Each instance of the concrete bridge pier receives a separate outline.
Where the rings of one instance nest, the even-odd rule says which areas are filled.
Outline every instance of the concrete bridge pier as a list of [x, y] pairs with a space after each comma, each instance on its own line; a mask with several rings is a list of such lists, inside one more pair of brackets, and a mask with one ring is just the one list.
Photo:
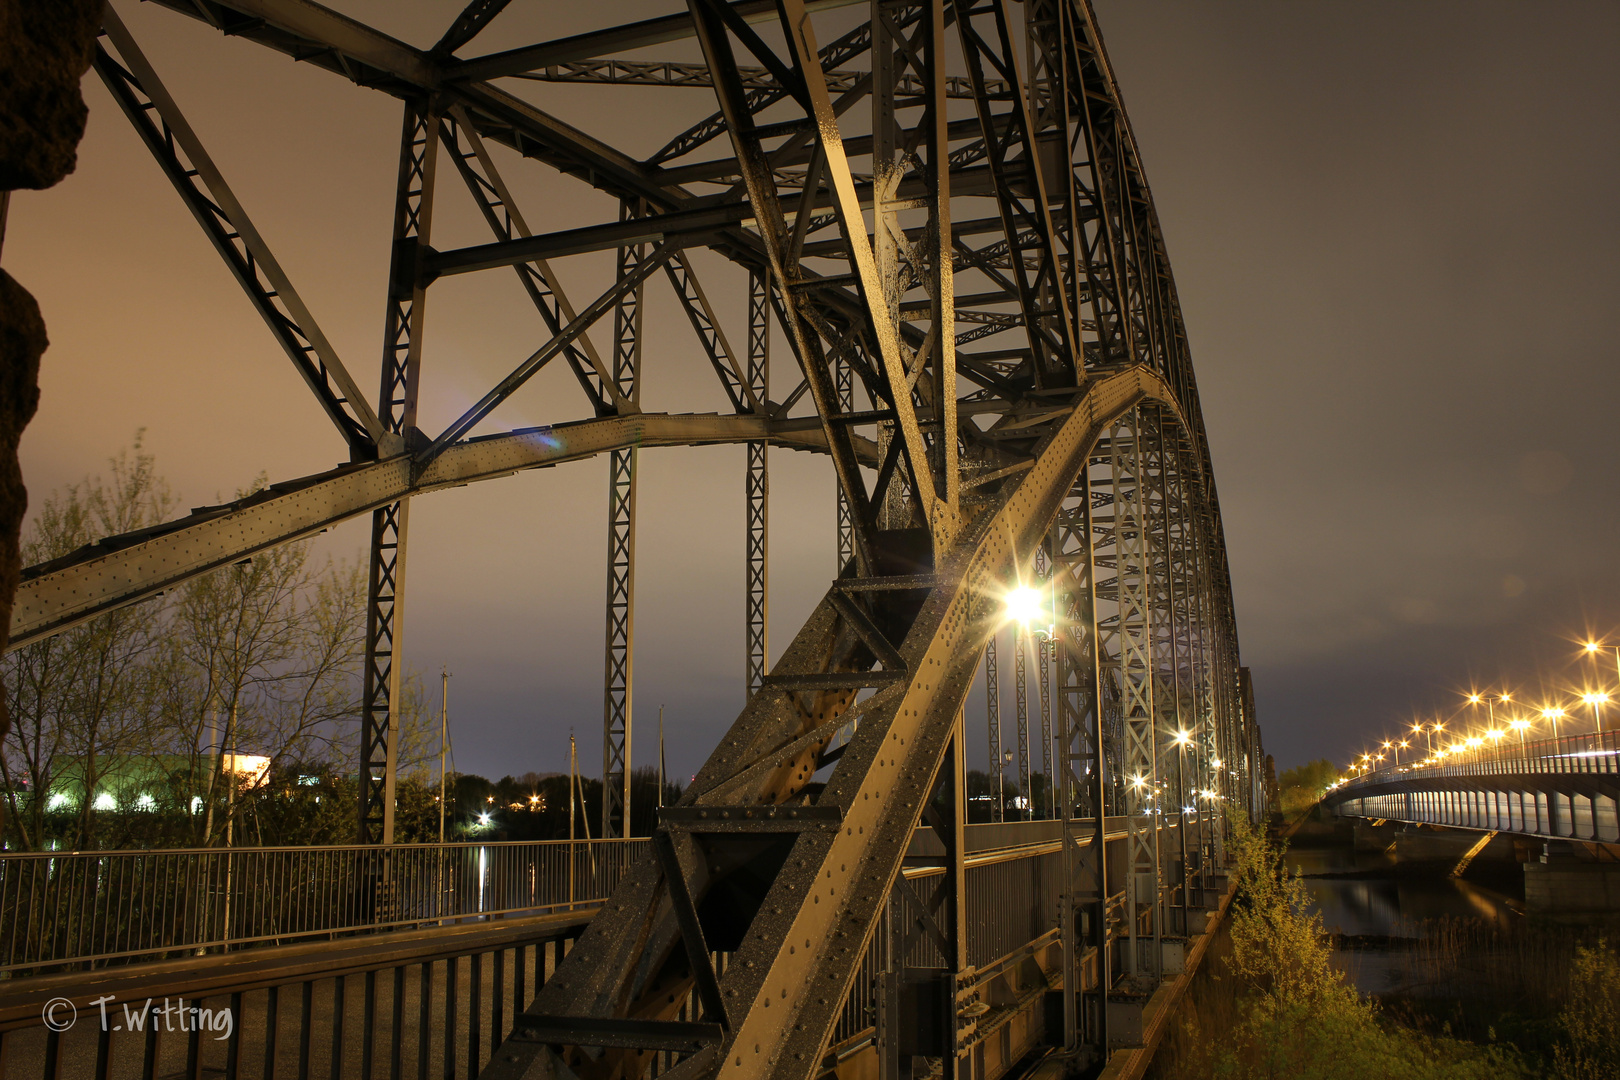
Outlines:
[[1562, 922], [1620, 927], [1620, 861], [1593, 861], [1568, 841], [1546, 841], [1540, 858], [1524, 863], [1526, 910], [1532, 916]]

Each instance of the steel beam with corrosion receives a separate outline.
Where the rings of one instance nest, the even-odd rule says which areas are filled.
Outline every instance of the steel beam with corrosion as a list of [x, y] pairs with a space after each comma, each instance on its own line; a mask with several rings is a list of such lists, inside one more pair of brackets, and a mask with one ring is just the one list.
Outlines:
[[[9, 652], [106, 612], [153, 597], [183, 582], [277, 545], [316, 534], [336, 524], [406, 497], [587, 458], [621, 448], [740, 443], [768, 440], [786, 448], [826, 452], [820, 427], [812, 422], [771, 422], [762, 417], [703, 414], [641, 414], [514, 431], [453, 445], [418, 474], [409, 455], [353, 465], [279, 484], [229, 504], [201, 508], [174, 523], [105, 539], [60, 559], [26, 569], [15, 602]], [[875, 446], [857, 447], [873, 463]]]

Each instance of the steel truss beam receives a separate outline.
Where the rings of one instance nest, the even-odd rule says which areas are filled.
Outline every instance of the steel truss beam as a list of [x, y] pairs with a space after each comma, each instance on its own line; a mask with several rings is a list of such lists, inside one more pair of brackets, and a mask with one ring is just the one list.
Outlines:
[[[601, 834], [604, 838], [633, 835], [631, 793], [633, 718], [635, 539], [638, 451], [634, 446], [611, 452], [609, 468], [607, 579], [604, 660], [603, 789]], [[613, 380], [624, 394], [632, 411], [639, 410], [642, 358], [645, 274], [637, 273], [648, 261], [645, 245], [633, 244], [620, 247], [613, 330]], [[646, 203], [639, 201], [621, 205], [622, 222], [646, 216]]]
[[[1064, 978], [1091, 992], [1064, 996], [1064, 1046], [1073, 1048], [1083, 1042], [1094, 1047], [1108, 1047], [1106, 994], [1113, 984], [1114, 958], [1110, 952], [1110, 890], [1103, 827], [1108, 809], [1097, 613], [1093, 512], [1092, 459], [1079, 472], [1053, 524], [1051, 536], [1058, 718], [1056, 794], [1063, 843], [1062, 882], [1059, 922], [1064, 958]], [[1083, 844], [1075, 820], [1090, 818], [1090, 844]], [[1086, 979], [1086, 948], [1090, 949], [1090, 977]]]
[[[605, 669], [604, 832], [627, 830], [633, 603], [634, 447], [669, 440], [747, 442], [747, 707], [656, 839], [660, 858], [639, 870], [540, 997], [533, 1037], [519, 1029], [492, 1069], [549, 1061], [571, 1015], [615, 1029], [606, 1052], [563, 1050], [581, 1080], [632, 1080], [643, 1071], [633, 1046], [692, 994], [719, 1040], [670, 1067], [670, 1080], [710, 1073], [812, 1077], [917, 820], [933, 824], [947, 853], [939, 888], [918, 899], [918, 925], [885, 928], [888, 985], [905, 978], [907, 939], [923, 931], [942, 952], [940, 1050], [949, 1077], [977, 1038], [961, 905], [962, 695], [995, 630], [998, 587], [1047, 560], [1054, 590], [1056, 640], [1040, 649], [1042, 767], [1063, 833], [1062, 976], [1089, 996], [1064, 995], [1065, 1043], [1107, 1046], [1105, 997], [1117, 973], [1152, 975], [1165, 889], [1178, 885], [1142, 823], [1159, 804], [1166, 733], [1191, 729], [1195, 745], [1177, 779], [1234, 802], [1252, 799], [1259, 736], [1237, 643], [1218, 507], [1173, 279], [1133, 139], [1088, 6], [1075, 0], [1027, 0], [1020, 20], [1003, 0], [868, 0], [871, 16], [820, 48], [809, 14], [848, 0], [689, 0], [688, 12], [461, 62], [450, 56], [498, 12], [502, 0], [473, 0], [433, 50], [419, 51], [306, 0], [156, 0], [408, 103], [382, 406], [384, 461], [327, 476], [38, 573], [42, 633], [352, 514], [375, 509], [365, 762], [387, 761], [408, 496], [495, 473], [612, 451], [609, 611]], [[436, 440], [414, 430], [422, 289], [435, 275], [512, 265], [551, 338]], [[766, 440], [825, 449], [839, 478], [839, 580], [770, 673], [766, 629]], [[719, 108], [643, 162], [488, 81], [529, 72], [540, 78], [710, 85]], [[639, 416], [642, 283], [664, 269], [737, 417]], [[490, 156], [494, 141], [635, 208], [621, 222], [533, 237]], [[488, 413], [557, 355], [571, 365], [599, 421], [463, 442]], [[443, 139], [495, 242], [434, 253], [427, 232], [433, 140]], [[701, 243], [749, 273], [748, 355], [736, 356], [685, 252]], [[619, 247], [618, 281], [582, 311], [572, 310], [546, 257]], [[1129, 813], [1124, 950], [1113, 950], [1101, 818]], [[768, 312], [779, 322], [803, 377], [782, 402], [770, 402], [764, 378]], [[702, 65], [646, 65], [611, 53], [695, 36]], [[614, 357], [598, 357], [585, 331], [614, 309]], [[953, 220], [951, 197], [995, 199], [995, 216]], [[896, 1071], [896, 1012], [884, 1005], [884, 1080]], [[1033, 770], [1027, 679], [1022, 679], [1023, 774]], [[1200, 822], [1198, 865], [1219, 854], [1220, 832]], [[1056, 754], [1051, 729], [1051, 664], [1056, 664]], [[782, 420], [802, 400], [816, 416]], [[871, 135], [854, 118], [870, 103]]]
[[1005, 795], [1005, 764], [1003, 760], [1001, 717], [997, 662], [997, 636], [993, 633], [986, 642], [984, 658], [988, 738], [988, 761], [993, 778], [992, 785], [993, 805], [992, 820], [998, 822], [1004, 821]]
[[[272, 486], [232, 503], [200, 509], [173, 523], [99, 541], [61, 559], [26, 569], [17, 594], [8, 651], [31, 644], [103, 613], [150, 598], [191, 579], [278, 545], [310, 537], [346, 520], [408, 498], [529, 470], [588, 459], [621, 448], [771, 442], [794, 449], [826, 452], [822, 433], [802, 422], [772, 422], [753, 416], [638, 414], [511, 432], [455, 445], [422, 470], [406, 455], [354, 465]], [[875, 447], [866, 442], [856, 448], [865, 462], [876, 465]]]
[[[1165, 384], [1139, 368], [1092, 382], [1042, 444], [1033, 466], [1010, 479], [950, 548], [940, 553], [934, 575], [836, 582], [683, 797], [678, 818], [666, 825], [684, 854], [677, 869], [645, 862], [636, 868], [536, 1000], [529, 1016], [670, 1019], [693, 979], [693, 932], [671, 897], [689, 896], [706, 945], [731, 957], [714, 985], [723, 1008], [707, 1012], [725, 1031], [712, 1051], [692, 1059], [694, 1074], [811, 1078], [917, 823], [940, 783], [959, 783], [960, 767], [948, 750], [960, 729], [960, 709], [987, 638], [999, 620], [999, 583], [1028, 563], [1097, 441], [1119, 417], [1149, 398], [1174, 407]], [[491, 1079], [560, 1073], [554, 1029], [531, 1039], [521, 1018], [489, 1067]], [[588, 1070], [594, 1075], [631, 1075], [639, 1070], [620, 1052], [606, 1049]], [[829, 740], [857, 714], [860, 718], [824, 781], [816, 781]], [[707, 897], [719, 889], [744, 907], [719, 921], [702, 921]], [[880, 690], [857, 706], [856, 688], [874, 683], [867, 669], [889, 651]], [[562, 1059], [584, 1069], [584, 1059], [569, 1048]]]
[[[747, 443], [745, 496], [745, 702], [759, 690], [769, 666], [768, 621], [768, 509], [769, 501], [768, 442], [762, 440]], [[746, 377], [743, 384], [756, 412], [763, 412], [769, 397], [769, 322], [771, 315], [770, 284], [765, 274], [752, 272], [749, 281]]]
[[386, 434], [379, 420], [219, 170], [115, 12], [110, 7], [103, 13], [103, 27], [122, 64], [99, 47], [93, 64], [106, 85], [294, 365], [350, 447], [355, 460], [374, 457]]
[[1014, 673], [1016, 756], [1017, 777], [1024, 803], [1023, 819], [1032, 820], [1036, 817], [1033, 796], [1033, 769], [1029, 733], [1029, 716], [1026, 641], [1028, 635], [1024, 629], [1014, 624]]
[[[357, 843], [393, 843], [403, 636], [404, 596], [409, 513], [408, 498], [374, 510], [369, 557], [367, 616], [361, 720]], [[391, 442], [409, 447], [421, 440], [416, 426], [426, 294], [421, 258], [430, 236], [440, 119], [426, 100], [412, 99], [405, 104], [398, 168], [390, 277], [388, 287], [378, 416]]]

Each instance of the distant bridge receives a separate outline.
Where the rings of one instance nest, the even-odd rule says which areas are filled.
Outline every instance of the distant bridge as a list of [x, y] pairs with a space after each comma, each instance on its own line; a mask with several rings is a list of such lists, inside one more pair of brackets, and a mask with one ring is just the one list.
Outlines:
[[[1494, 841], [1505, 855], [1507, 839], [1519, 838], [1512, 851], [1524, 864], [1526, 905], [1531, 914], [1606, 924], [1620, 924], [1620, 818], [1616, 818], [1620, 789], [1620, 733], [1610, 731], [1504, 745], [1498, 750], [1461, 753], [1452, 764], [1383, 769], [1360, 776], [1327, 794], [1322, 803], [1333, 814], [1379, 824], [1404, 822], [1409, 842], [1411, 829], [1426, 826], [1478, 831], [1485, 835], [1457, 841], [1458, 871]], [[1408, 844], [1416, 857], [1433, 857], [1438, 849], [1432, 844]], [[1392, 843], [1399, 855], [1403, 837], [1379, 832], [1376, 843]]]
[[1518, 834], [1535, 838], [1620, 844], [1620, 819], [1616, 816], [1620, 793], [1620, 733], [1610, 731], [1506, 745], [1497, 751], [1464, 752], [1455, 763], [1431, 766], [1394, 767], [1365, 774], [1328, 793], [1322, 803], [1340, 816], [1400, 821]]

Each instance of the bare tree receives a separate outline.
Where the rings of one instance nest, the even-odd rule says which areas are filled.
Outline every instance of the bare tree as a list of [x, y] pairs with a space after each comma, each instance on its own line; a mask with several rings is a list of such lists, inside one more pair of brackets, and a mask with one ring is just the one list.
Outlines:
[[[156, 691], [151, 664], [162, 623], [162, 603], [151, 602], [118, 610], [10, 654], [4, 660], [7, 704], [14, 722], [0, 750], [0, 778], [4, 779], [11, 836], [22, 849], [43, 847], [49, 793], [73, 806], [75, 825], [67, 841], [71, 847], [93, 847], [104, 762], [147, 749], [151, 706]], [[31, 565], [64, 556], [102, 536], [132, 531], [163, 521], [172, 511], [176, 500], [156, 472], [154, 456], [144, 452], [139, 431], [132, 447], [109, 461], [111, 480], [91, 476], [46, 499], [23, 546], [24, 560]]]

